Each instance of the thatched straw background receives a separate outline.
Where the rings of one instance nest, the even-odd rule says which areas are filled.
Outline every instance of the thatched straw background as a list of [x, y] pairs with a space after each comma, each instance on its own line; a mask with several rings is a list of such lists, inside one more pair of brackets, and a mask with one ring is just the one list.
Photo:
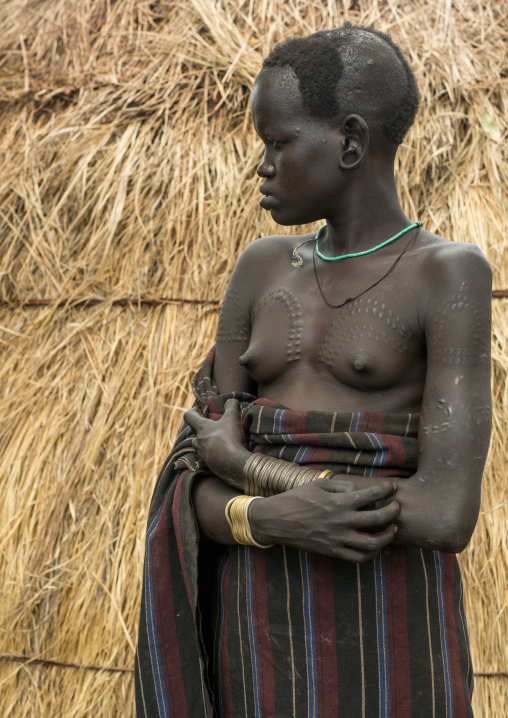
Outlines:
[[[400, 153], [398, 165], [402, 201], [409, 215], [449, 238], [478, 243], [493, 264], [496, 289], [508, 288], [506, 119], [508, 115], [507, 6], [503, 1], [476, 3], [471, 0], [359, 0], [179, 0], [1, 0], [0, 141], [3, 163], [0, 175], [0, 469], [2, 496], [0, 507], [0, 686], [2, 716], [132, 716], [133, 676], [128, 670], [115, 672], [9, 660], [16, 656], [110, 668], [132, 666], [139, 604], [145, 518], [153, 483], [189, 399], [189, 378], [214, 338], [218, 304], [239, 250], [257, 236], [277, 230], [258, 208], [258, 181], [253, 173], [261, 151], [248, 115], [249, 88], [267, 51], [281, 38], [337, 25], [347, 18], [390, 31], [410, 57], [424, 100], [418, 120]], [[508, 456], [505, 439], [508, 427], [508, 299], [494, 299], [494, 385], [496, 418], [479, 526], [462, 562], [476, 671], [507, 672]], [[505, 675], [477, 677], [475, 697], [477, 716], [499, 718], [508, 712], [508, 680]], [[204, 303], [161, 303], [161, 298], [199, 300]]]

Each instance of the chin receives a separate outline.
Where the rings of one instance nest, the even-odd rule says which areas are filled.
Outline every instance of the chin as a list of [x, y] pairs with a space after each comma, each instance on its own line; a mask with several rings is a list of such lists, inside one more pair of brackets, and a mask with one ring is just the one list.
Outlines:
[[309, 218], [295, 212], [285, 211], [279, 208], [270, 210], [271, 218], [278, 224], [282, 226], [298, 226], [317, 221], [315, 217]]

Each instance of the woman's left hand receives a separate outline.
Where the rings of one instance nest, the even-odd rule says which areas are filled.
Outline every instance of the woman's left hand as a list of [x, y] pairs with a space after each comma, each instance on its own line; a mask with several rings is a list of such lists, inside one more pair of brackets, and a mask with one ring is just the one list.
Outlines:
[[240, 403], [235, 399], [230, 399], [226, 402], [223, 416], [216, 421], [203, 417], [197, 407], [187, 411], [184, 415], [184, 420], [197, 436], [193, 440], [193, 446], [199, 457], [215, 475], [231, 486], [243, 492], [244, 485], [243, 472], [244, 465], [251, 454], [245, 447], [245, 435], [240, 415]]

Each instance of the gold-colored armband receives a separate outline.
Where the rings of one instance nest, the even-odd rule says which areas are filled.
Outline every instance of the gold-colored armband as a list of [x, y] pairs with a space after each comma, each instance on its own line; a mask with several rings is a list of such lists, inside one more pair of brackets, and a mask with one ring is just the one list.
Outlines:
[[241, 495], [235, 497], [228, 502], [225, 508], [225, 515], [232, 532], [233, 537], [238, 544], [256, 546], [260, 548], [268, 548], [272, 546], [258, 543], [253, 537], [251, 531], [248, 515], [249, 506], [255, 500], [262, 497], [258, 496], [251, 496]]
[[256, 453], [249, 457], [243, 469], [245, 493], [254, 496], [272, 496], [311, 482], [319, 478], [331, 478], [334, 474], [329, 470], [319, 471], [301, 466], [297, 464], [267, 456], [260, 453]]

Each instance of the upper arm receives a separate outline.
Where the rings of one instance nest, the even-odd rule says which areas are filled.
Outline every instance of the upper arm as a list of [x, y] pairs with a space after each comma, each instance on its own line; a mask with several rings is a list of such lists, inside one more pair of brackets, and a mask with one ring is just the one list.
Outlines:
[[462, 245], [438, 249], [432, 263], [431, 272], [426, 278], [425, 299], [423, 303], [423, 320], [427, 351], [427, 369], [418, 440], [419, 449], [418, 476], [428, 487], [441, 505], [437, 509], [449, 510], [450, 529], [464, 533], [466, 543], [475, 525], [479, 508], [481, 480], [490, 437], [491, 407], [490, 376], [491, 300], [491, 270], [482, 253], [475, 247]]
[[244, 391], [256, 394], [256, 386], [246, 369], [239, 364], [238, 360], [246, 351], [249, 344], [251, 332], [251, 309], [255, 295], [255, 283], [253, 279], [256, 275], [255, 268], [258, 252], [255, 241], [246, 248], [240, 257], [231, 276], [221, 307], [216, 340], [216, 351], [214, 369], [214, 376], [221, 393], [233, 391]]

